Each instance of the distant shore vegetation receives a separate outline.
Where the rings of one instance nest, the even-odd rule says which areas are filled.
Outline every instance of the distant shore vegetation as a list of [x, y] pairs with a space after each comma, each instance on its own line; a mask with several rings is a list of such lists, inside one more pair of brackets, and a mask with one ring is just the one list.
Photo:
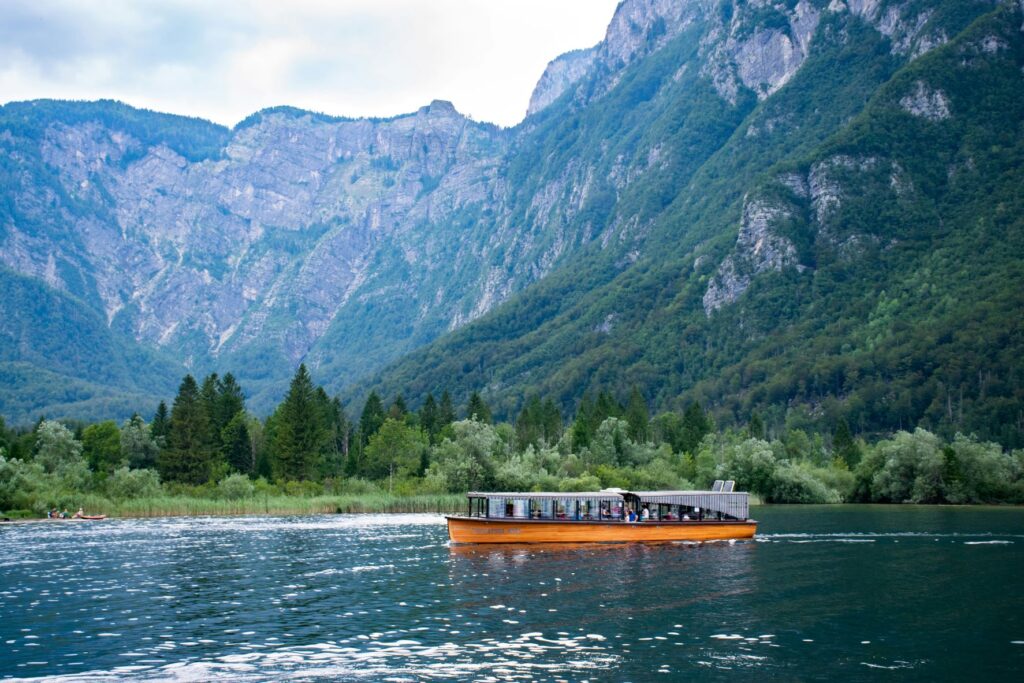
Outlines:
[[744, 428], [717, 429], [712, 417], [696, 402], [681, 413], [668, 412], [651, 416], [641, 392], [635, 388], [624, 402], [607, 392], [583, 396], [575, 415], [567, 422], [553, 401], [530, 397], [513, 421], [494, 424], [488, 404], [475, 392], [460, 411], [447, 393], [429, 394], [417, 411], [409, 408], [400, 394], [387, 402], [372, 392], [357, 419], [350, 419], [339, 401], [313, 383], [305, 366], [299, 366], [284, 400], [262, 421], [246, 411], [244, 391], [231, 374], [184, 378], [170, 409], [161, 401], [149, 422], [137, 414], [119, 425], [113, 421], [79, 424], [40, 419], [32, 428], [9, 428], [0, 416], [0, 509], [10, 516], [43, 516], [48, 510], [78, 509], [121, 516], [352, 512], [439, 512], [461, 509], [461, 495], [470, 490], [584, 491], [616, 486], [633, 490], [707, 488], [716, 479], [732, 479], [766, 503], [1024, 503], [1024, 453], [959, 433], [949, 441], [923, 429], [900, 431], [868, 444], [840, 420], [832, 433], [810, 433], [794, 428], [770, 435], [756, 413]]

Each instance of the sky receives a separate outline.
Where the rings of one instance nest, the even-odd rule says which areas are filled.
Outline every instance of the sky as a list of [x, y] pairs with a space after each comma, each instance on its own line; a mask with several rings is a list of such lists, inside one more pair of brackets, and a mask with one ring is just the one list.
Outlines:
[[435, 99], [451, 100], [459, 111], [475, 119], [510, 127], [523, 119], [532, 89], [550, 60], [567, 51], [591, 46], [602, 39], [618, 0], [232, 0], [3, 0], [0, 24], [0, 102], [45, 98], [89, 100], [108, 98], [159, 111], [202, 117], [230, 126], [263, 107], [288, 105], [339, 116], [390, 116], [413, 111]]

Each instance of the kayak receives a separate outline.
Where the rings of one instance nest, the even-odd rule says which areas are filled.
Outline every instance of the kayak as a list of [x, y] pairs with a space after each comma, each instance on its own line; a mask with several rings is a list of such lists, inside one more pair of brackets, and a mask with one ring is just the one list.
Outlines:
[[102, 520], [106, 519], [106, 515], [80, 515], [72, 518], [73, 519], [77, 519], [89, 521], [92, 520]]

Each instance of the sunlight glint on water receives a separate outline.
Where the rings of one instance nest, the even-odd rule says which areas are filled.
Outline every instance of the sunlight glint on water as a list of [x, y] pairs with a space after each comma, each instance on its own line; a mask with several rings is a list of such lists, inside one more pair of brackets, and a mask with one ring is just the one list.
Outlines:
[[537, 679], [648, 680], [656, 675], [716, 680], [729, 672], [807, 678], [839, 672], [847, 678], [874, 679], [880, 670], [900, 670], [925, 679], [935, 675], [1003, 675], [1024, 667], [1024, 601], [1019, 596], [1017, 570], [1024, 565], [1024, 512], [1017, 510], [835, 506], [760, 508], [761, 532], [753, 542], [707, 544], [471, 547], [449, 548], [443, 518], [431, 515], [335, 516], [292, 518], [224, 518], [111, 521], [90, 525], [19, 525], [0, 528], [0, 676], [65, 680], [203, 680], [222, 675], [237, 680], [392, 680]]

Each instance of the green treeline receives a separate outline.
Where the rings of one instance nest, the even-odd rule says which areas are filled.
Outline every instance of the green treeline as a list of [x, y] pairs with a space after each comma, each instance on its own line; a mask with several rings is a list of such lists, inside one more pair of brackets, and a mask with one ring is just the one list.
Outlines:
[[[491, 409], [476, 391], [459, 410], [447, 392], [429, 394], [417, 412], [409, 408], [400, 394], [388, 402], [371, 392], [357, 419], [350, 419], [340, 403], [312, 381], [305, 366], [300, 366], [282, 403], [263, 421], [246, 411], [244, 391], [232, 375], [210, 374], [200, 383], [186, 375], [170, 408], [162, 401], [148, 423], [137, 414], [119, 425], [112, 421], [72, 425], [42, 419], [31, 429], [8, 429], [0, 417], [0, 510], [42, 513], [53, 508], [78, 507], [84, 499], [96, 507], [131, 511], [130, 501], [184, 497], [190, 500], [249, 501], [285, 496], [308, 498], [346, 495], [420, 497], [424, 509], [451, 506], [451, 495], [473, 490], [595, 490], [611, 486], [633, 489], [703, 489], [716, 479], [732, 479], [767, 502], [1024, 503], [1024, 450], [1005, 451], [1000, 445], [960, 434], [947, 441], [925, 430], [901, 431], [868, 445], [841, 419], [831, 433], [809, 433], [797, 428], [770, 434], [756, 413], [745, 427], [718, 430], [711, 415], [694, 402], [681, 413], [666, 412], [651, 416], [644, 395], [635, 387], [623, 403], [608, 391], [583, 397], [573, 418], [566, 422], [553, 399], [528, 398], [513, 422], [492, 424]], [[257, 511], [258, 504], [237, 503], [224, 510]], [[187, 509], [222, 509], [191, 502]]]

